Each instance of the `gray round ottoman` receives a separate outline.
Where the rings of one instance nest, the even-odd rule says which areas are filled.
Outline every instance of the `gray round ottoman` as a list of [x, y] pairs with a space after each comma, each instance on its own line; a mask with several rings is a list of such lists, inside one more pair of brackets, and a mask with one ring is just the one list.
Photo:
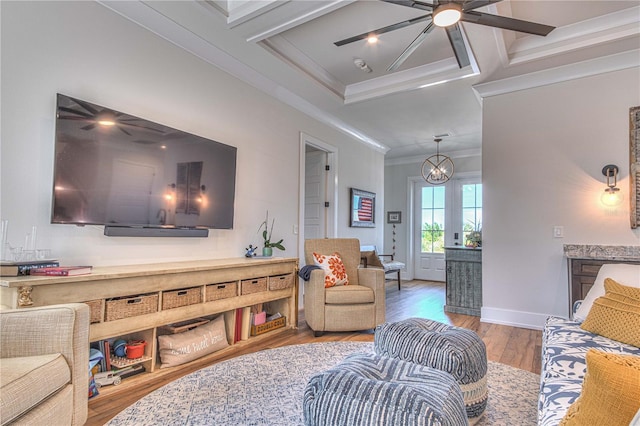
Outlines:
[[306, 386], [303, 399], [304, 424], [308, 426], [347, 425], [400, 425], [404, 426], [431, 425], [454, 426], [468, 425], [461, 390], [454, 378], [448, 373], [416, 364], [372, 354], [355, 354], [346, 358], [342, 363], [331, 369], [313, 376]]
[[375, 330], [374, 347], [377, 354], [415, 363], [448, 372], [454, 377], [462, 389], [467, 415], [470, 419], [478, 418], [485, 410], [488, 396], [486, 376], [487, 372], [487, 363], [486, 348], [484, 343], [476, 333], [470, 330], [425, 319], [417, 318], [412, 318], [400, 322], [380, 324]]

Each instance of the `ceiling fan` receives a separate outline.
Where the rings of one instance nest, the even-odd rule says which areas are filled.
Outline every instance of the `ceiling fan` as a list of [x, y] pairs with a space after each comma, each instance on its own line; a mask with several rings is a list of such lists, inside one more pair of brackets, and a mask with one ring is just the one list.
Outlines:
[[82, 130], [90, 130], [99, 125], [107, 127], [114, 126], [127, 135], [131, 137], [131, 133], [124, 128], [124, 126], [154, 131], [160, 133], [165, 133], [161, 130], [133, 123], [140, 119], [115, 111], [92, 104], [88, 102], [73, 98], [69, 98], [78, 105], [81, 109], [76, 109], [64, 106], [58, 106], [58, 110], [73, 115], [63, 115], [58, 112], [59, 119], [77, 120], [89, 122], [88, 125], [81, 127]]
[[431, 12], [427, 14], [341, 40], [334, 43], [336, 47], [362, 40], [422, 22], [429, 22], [416, 38], [388, 68], [387, 71], [395, 71], [420, 45], [435, 26], [443, 27], [446, 31], [460, 68], [470, 65], [470, 61], [467, 52], [465, 40], [458, 22], [461, 21], [521, 32], [543, 36], [549, 34], [555, 27], [537, 23], [475, 11], [475, 9], [498, 2], [503, 0], [434, 0], [434, 2], [403, 0], [381, 0], [386, 2]]

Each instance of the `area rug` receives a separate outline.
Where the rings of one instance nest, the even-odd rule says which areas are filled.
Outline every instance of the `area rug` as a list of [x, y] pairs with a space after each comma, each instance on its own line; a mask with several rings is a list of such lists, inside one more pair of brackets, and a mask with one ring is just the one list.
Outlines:
[[[109, 422], [108, 426], [155, 425], [274, 425], [291, 426], [303, 424], [302, 409], [302, 398], [305, 386], [311, 376], [337, 364], [351, 353], [373, 353], [373, 344], [366, 342], [324, 342], [281, 347], [242, 356], [207, 367], [178, 379], [151, 393], [124, 410]], [[488, 375], [489, 399], [485, 413], [476, 425], [537, 425], [537, 399], [539, 383], [539, 375], [494, 362], [489, 362]]]

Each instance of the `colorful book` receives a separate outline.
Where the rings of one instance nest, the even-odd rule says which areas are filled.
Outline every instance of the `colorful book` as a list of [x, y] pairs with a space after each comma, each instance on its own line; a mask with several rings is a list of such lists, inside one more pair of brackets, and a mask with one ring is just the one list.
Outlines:
[[30, 271], [34, 269], [40, 268], [51, 267], [59, 267], [59, 262], [54, 260], [45, 260], [43, 261], [13, 262], [6, 262], [4, 261], [0, 262], [0, 276], [23, 276], [30, 275]]
[[242, 310], [242, 315], [241, 336], [241, 340], [247, 340], [249, 339], [251, 324], [250, 320], [251, 316], [251, 308], [249, 307], [244, 307]]
[[83, 275], [90, 274], [92, 270], [92, 266], [60, 266], [56, 267], [46, 267], [42, 268], [34, 269], [30, 271], [30, 275], [45, 276], [68, 276]]

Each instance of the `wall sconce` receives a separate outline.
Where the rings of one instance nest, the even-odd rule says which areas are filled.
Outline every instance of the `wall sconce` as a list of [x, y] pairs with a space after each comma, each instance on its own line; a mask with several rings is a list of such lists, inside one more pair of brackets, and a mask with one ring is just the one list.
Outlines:
[[166, 191], [164, 196], [167, 201], [173, 201], [176, 187], [176, 184], [174, 183], [167, 185], [167, 191]]
[[605, 166], [602, 170], [603, 175], [607, 177], [606, 182], [607, 187], [601, 197], [601, 200], [604, 205], [608, 207], [613, 207], [621, 204], [623, 196], [620, 192], [620, 188], [617, 187], [617, 176], [620, 169], [615, 165], [610, 164]]

